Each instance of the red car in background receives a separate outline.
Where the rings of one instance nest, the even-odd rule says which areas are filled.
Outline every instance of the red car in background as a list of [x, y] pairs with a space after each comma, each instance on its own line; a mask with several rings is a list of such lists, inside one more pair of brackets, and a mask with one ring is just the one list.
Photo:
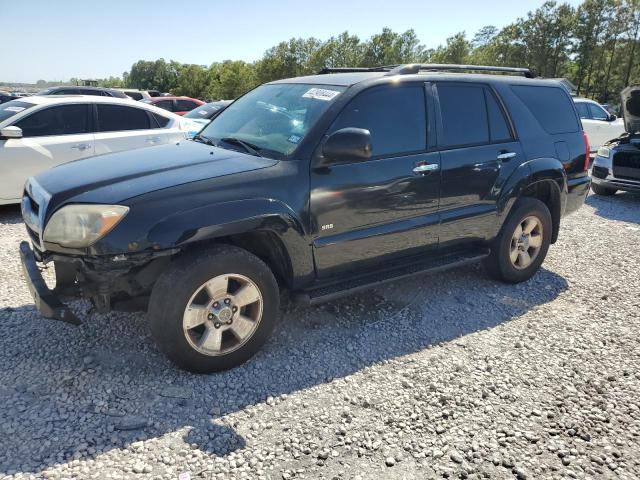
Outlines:
[[205, 104], [205, 102], [197, 99], [186, 97], [180, 97], [163, 96], [159, 97], [155, 97], [143, 100], [141, 101], [172, 112], [178, 115], [183, 115], [197, 107]]

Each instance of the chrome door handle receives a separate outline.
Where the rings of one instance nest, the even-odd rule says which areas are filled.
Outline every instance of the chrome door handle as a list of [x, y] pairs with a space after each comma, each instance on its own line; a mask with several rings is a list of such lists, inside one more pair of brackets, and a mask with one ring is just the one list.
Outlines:
[[160, 137], [156, 137], [158, 136], [154, 137], [151, 137], [147, 138], [147, 141], [150, 143], [156, 143], [161, 141]]
[[78, 144], [71, 146], [72, 149], [76, 149], [82, 151], [86, 150], [91, 148], [91, 145], [85, 144]]
[[423, 174], [438, 170], [440, 169], [439, 164], [431, 163], [433, 164], [424, 164], [418, 165], [412, 170], [416, 174]]
[[517, 153], [513, 152], [503, 152], [499, 154], [498, 153], [497, 160], [503, 161], [507, 161], [515, 157]]

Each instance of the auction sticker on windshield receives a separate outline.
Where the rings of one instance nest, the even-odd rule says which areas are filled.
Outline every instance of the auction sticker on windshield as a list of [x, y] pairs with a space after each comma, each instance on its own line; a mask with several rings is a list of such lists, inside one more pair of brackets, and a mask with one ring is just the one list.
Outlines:
[[11, 106], [4, 108], [5, 111], [9, 111], [13, 112], [18, 113], [26, 109], [24, 108], [26, 107], [22, 107]]
[[329, 101], [341, 93], [335, 90], [316, 88], [310, 88], [304, 95], [303, 93], [303, 98], [311, 98], [325, 101]]

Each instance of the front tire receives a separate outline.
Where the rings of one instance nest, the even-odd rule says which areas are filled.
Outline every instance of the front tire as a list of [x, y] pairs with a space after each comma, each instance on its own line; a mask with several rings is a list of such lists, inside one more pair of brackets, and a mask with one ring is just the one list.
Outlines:
[[617, 190], [611, 188], [596, 184], [592, 182], [591, 184], [591, 188], [593, 192], [597, 195], [604, 196], [610, 196], [614, 195], [617, 191]]
[[219, 245], [206, 250], [191, 252], [173, 262], [170, 268], [162, 274], [154, 286], [150, 299], [148, 311], [151, 333], [159, 348], [179, 367], [195, 373], [209, 373], [228, 369], [244, 363], [258, 351], [271, 335], [279, 312], [279, 292], [277, 283], [269, 267], [261, 260], [249, 252], [233, 246]]
[[551, 242], [552, 226], [552, 220], [548, 207], [542, 202], [534, 198], [525, 197], [520, 199], [513, 209], [495, 241], [490, 255], [486, 258], [484, 263], [487, 271], [493, 278], [510, 283], [518, 283], [528, 280], [537, 272], [544, 260]]

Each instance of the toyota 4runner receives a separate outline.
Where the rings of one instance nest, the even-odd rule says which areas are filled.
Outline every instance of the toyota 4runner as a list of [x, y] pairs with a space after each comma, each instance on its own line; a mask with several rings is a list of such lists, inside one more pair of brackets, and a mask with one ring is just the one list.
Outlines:
[[[262, 85], [235, 101], [191, 141], [102, 156], [56, 167], [28, 180], [21, 208], [31, 242], [19, 245], [25, 274], [37, 308], [44, 316], [76, 324], [81, 322], [63, 301], [70, 298], [89, 298], [97, 310], [147, 310], [151, 333], [161, 350], [179, 366], [198, 373], [227, 369], [248, 360], [266, 342], [276, 322], [282, 290], [298, 303], [313, 304], [403, 277], [482, 261], [491, 275], [505, 282], [523, 282], [535, 274], [558, 235], [562, 216], [581, 207], [589, 188], [589, 146], [570, 95], [556, 81], [537, 79], [526, 69], [456, 65], [410, 65], [377, 68], [325, 70], [318, 75], [277, 81]], [[49, 290], [41, 275], [38, 263], [55, 265], [56, 287]]]

